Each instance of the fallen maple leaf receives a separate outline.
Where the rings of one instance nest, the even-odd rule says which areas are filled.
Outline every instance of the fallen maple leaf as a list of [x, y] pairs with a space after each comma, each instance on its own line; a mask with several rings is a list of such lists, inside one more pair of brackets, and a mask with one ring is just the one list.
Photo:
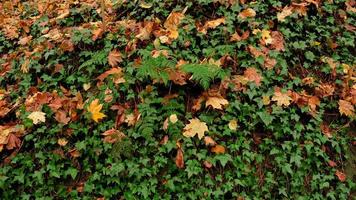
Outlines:
[[58, 110], [60, 111], [57, 111], [55, 115], [55, 119], [59, 122], [64, 124], [68, 124], [68, 123], [70, 120], [69, 116], [68, 118], [66, 112], [62, 110]]
[[261, 85], [261, 81], [262, 79], [261, 75], [257, 72], [256, 68], [254, 68], [250, 67], [252, 68], [247, 68], [244, 72], [244, 76], [250, 81], [256, 82], [254, 83], [258, 86], [260, 86]]
[[33, 122], [33, 124], [37, 124], [41, 122], [45, 122], [45, 113], [40, 111], [34, 111], [36, 112], [32, 112], [27, 118], [31, 119]]
[[211, 106], [215, 109], [223, 110], [223, 106], [230, 104], [229, 103], [226, 99], [225, 99], [222, 97], [214, 96], [212, 97], [208, 97], [206, 103], [206, 107]]
[[350, 102], [343, 100], [339, 100], [338, 104], [339, 106], [339, 110], [340, 114], [342, 114], [346, 116], [353, 116], [355, 114], [354, 111], [354, 107]]
[[123, 61], [122, 58], [122, 56], [120, 52], [115, 49], [116, 50], [110, 51], [110, 53], [108, 55], [108, 61], [109, 65], [113, 67], [117, 66], [117, 64]]
[[256, 15], [255, 9], [254, 11], [252, 8], [248, 8], [244, 10], [238, 14], [238, 17], [242, 19], [244, 19], [250, 17], [255, 17]]
[[221, 17], [223, 18], [219, 18], [214, 20], [207, 21], [204, 26], [205, 26], [206, 29], [213, 29], [222, 24], [225, 24], [225, 17]]
[[102, 108], [103, 105], [101, 104], [99, 104], [99, 99], [95, 99], [95, 100], [91, 102], [88, 108], [88, 111], [92, 114], [92, 118], [95, 122], [99, 122], [99, 120], [104, 118], [105, 116], [106, 118], [106, 115], [100, 112]]
[[211, 148], [211, 152], [215, 153], [216, 154], [221, 154], [225, 153], [225, 147], [221, 145], [217, 145]]
[[332, 132], [329, 126], [327, 125], [329, 124], [324, 123], [322, 124], [321, 124], [320, 128], [322, 132], [326, 137], [331, 138], [332, 138]]
[[8, 140], [6, 147], [8, 150], [12, 150], [12, 149], [20, 147], [21, 141], [15, 134], [11, 133], [10, 135], [9, 133]]
[[225, 17], [221, 17], [223, 18], [220, 18], [212, 20], [205, 22], [205, 23], [202, 27], [198, 27], [198, 31], [204, 34], [206, 34], [208, 29], [213, 29], [222, 24], [225, 24]]
[[150, 39], [151, 34], [153, 29], [153, 24], [155, 23], [151, 22], [146, 22], [143, 28], [141, 28], [139, 33], [137, 36], [136, 34], [136, 38], [140, 39], [142, 41]]
[[278, 21], [283, 22], [285, 21], [285, 18], [293, 14], [292, 9], [293, 11], [293, 7], [287, 6], [283, 8], [282, 12], [278, 13], [277, 12], [277, 17]]
[[320, 105], [320, 101], [318, 97], [314, 96], [310, 97], [308, 100], [308, 104], [311, 111], [314, 112], [316, 111], [316, 107]]
[[64, 138], [59, 138], [57, 141], [57, 143], [61, 146], [65, 146], [68, 142], [69, 141]]
[[201, 139], [203, 138], [204, 134], [204, 132], [208, 131], [208, 128], [205, 122], [201, 122], [199, 119], [195, 118], [188, 121], [191, 122], [185, 126], [183, 130], [184, 130], [183, 135], [186, 137], [195, 137], [193, 136], [198, 135], [198, 138]]
[[273, 98], [272, 96], [272, 101], [276, 101], [278, 106], [283, 106], [283, 105], [287, 106], [290, 105], [292, 99], [289, 97], [287, 93], [283, 93], [280, 91], [275, 91]]
[[125, 137], [126, 137], [126, 135], [120, 131], [119, 131], [115, 129], [112, 129], [108, 130], [101, 134], [104, 136], [103, 142], [104, 141], [106, 143], [112, 143], [110, 144], [117, 142], [115, 141], [119, 141]]
[[276, 50], [277, 51], [284, 51], [284, 38], [282, 33], [278, 31], [272, 31], [271, 33], [272, 41], [270, 45], [271, 48]]

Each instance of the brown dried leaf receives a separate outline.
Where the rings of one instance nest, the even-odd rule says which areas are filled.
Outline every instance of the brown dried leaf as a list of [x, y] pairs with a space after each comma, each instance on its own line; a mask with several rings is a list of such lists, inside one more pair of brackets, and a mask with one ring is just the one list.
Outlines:
[[271, 34], [272, 39], [272, 43], [270, 45], [271, 48], [276, 50], [279, 51], [284, 51], [284, 38], [281, 32], [277, 31], [272, 31]]
[[285, 18], [293, 14], [292, 9], [293, 11], [293, 7], [287, 6], [283, 8], [282, 12], [278, 13], [277, 12], [277, 17], [278, 21], [282, 22], [285, 21]]
[[110, 51], [110, 53], [108, 55], [108, 62], [111, 67], [116, 67], [118, 63], [122, 62], [123, 60], [122, 61], [122, 56], [120, 52], [115, 49], [116, 50]]
[[339, 106], [339, 110], [340, 114], [344, 114], [343, 115], [351, 117], [352, 116], [355, 114], [354, 106], [348, 101], [343, 100], [339, 100], [338, 104]]
[[261, 75], [257, 72], [256, 68], [250, 67], [251, 68], [247, 68], [244, 72], [244, 76], [250, 81], [255, 82], [256, 85], [259, 86], [261, 85], [261, 81], [262, 79]]
[[204, 139], [205, 145], [208, 146], [215, 146], [217, 143], [209, 136], [205, 136]]
[[15, 134], [11, 133], [8, 135], [6, 148], [9, 150], [11, 150], [15, 148], [19, 148], [21, 145], [21, 141]]
[[177, 153], [175, 161], [177, 167], [181, 169], [184, 168], [184, 159], [183, 152], [181, 148], [178, 148], [177, 151]]
[[67, 117], [67, 113], [63, 110], [58, 110], [60, 111], [57, 111], [55, 115], [55, 119], [59, 122], [65, 124], [65, 125], [69, 123], [68, 122], [71, 120], [69, 119], [71, 118]]
[[346, 174], [338, 170], [336, 170], [335, 174], [341, 182], [345, 182], [346, 180]]

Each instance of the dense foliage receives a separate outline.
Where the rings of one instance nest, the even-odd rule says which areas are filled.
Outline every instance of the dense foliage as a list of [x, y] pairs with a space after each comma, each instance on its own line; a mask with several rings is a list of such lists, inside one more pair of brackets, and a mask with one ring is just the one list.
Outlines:
[[355, 0], [299, 0], [287, 1], [211, 0], [167, 1], [151, 0], [142, 1], [112, 0], [5, 0], [0, 3], [0, 199], [347, 199], [352, 198], [355, 185], [355, 115], [356, 93], [355, 57], [356, 5]]

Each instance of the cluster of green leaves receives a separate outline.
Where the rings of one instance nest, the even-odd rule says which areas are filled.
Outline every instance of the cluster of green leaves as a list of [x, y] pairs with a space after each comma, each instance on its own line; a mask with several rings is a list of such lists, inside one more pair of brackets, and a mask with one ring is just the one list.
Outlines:
[[[112, 8], [119, 19], [151, 20], [157, 17], [164, 21], [173, 9], [179, 11], [187, 7], [186, 15], [182, 22], [187, 27], [179, 29], [179, 37], [170, 44], [161, 44], [160, 48], [169, 52], [169, 58], [162, 56], [151, 58], [152, 45], [138, 41], [137, 48], [126, 55], [125, 49], [134, 38], [122, 30], [112, 33], [104, 33], [102, 37], [93, 42], [91, 30], [83, 28], [74, 31], [71, 40], [75, 47], [75, 51], [63, 52], [59, 47], [47, 48], [37, 54], [38, 60], [31, 60], [28, 74], [21, 71], [24, 59], [14, 60], [10, 71], [0, 78], [1, 89], [16, 84], [15, 92], [11, 94], [11, 99], [25, 99], [33, 86], [42, 92], [57, 90], [62, 97], [61, 86], [74, 93], [81, 92], [85, 100], [96, 96], [102, 103], [109, 88], [112, 92], [113, 100], [102, 107], [107, 117], [99, 123], [93, 123], [85, 112], [77, 120], [65, 125], [57, 123], [50, 108], [45, 105], [42, 111], [46, 113], [47, 123], [34, 125], [25, 118], [27, 114], [23, 104], [19, 109], [20, 118], [13, 112], [4, 122], [18, 120], [25, 124], [27, 132], [23, 139], [21, 148], [12, 157], [10, 152], [0, 152], [3, 161], [0, 167], [0, 199], [90, 199], [103, 197], [110, 199], [245, 199], [348, 199], [356, 185], [352, 176], [342, 183], [335, 174], [336, 169], [327, 164], [331, 160], [337, 162], [340, 169], [352, 155], [347, 155], [353, 136], [348, 135], [353, 118], [338, 115], [337, 102], [332, 98], [323, 99], [314, 117], [310, 115], [307, 108], [292, 106], [284, 108], [276, 105], [264, 106], [261, 96], [273, 96], [275, 86], [283, 86], [285, 90], [301, 91], [306, 89], [299, 74], [306, 71], [317, 80], [327, 81], [332, 72], [328, 66], [319, 63], [321, 56], [328, 56], [338, 61], [355, 66], [355, 32], [345, 31], [343, 24], [334, 17], [344, 9], [345, 0], [324, 1], [318, 8], [314, 5], [308, 6], [308, 16], [291, 15], [283, 23], [276, 20], [276, 6], [281, 8], [291, 3], [272, 0], [258, 1], [247, 4], [235, 3], [229, 6], [210, 0], [186, 1], [166, 1], [152, 0], [150, 8], [140, 5], [140, 1], [117, 2]], [[207, 109], [192, 113], [187, 102], [213, 85], [217, 85], [225, 78], [238, 74], [252, 65], [262, 71], [262, 85], [249, 84], [244, 91], [231, 91], [226, 94], [229, 104], [224, 111]], [[230, 43], [229, 38], [237, 29], [241, 31], [267, 28], [271, 23], [275, 23], [271, 28], [282, 32], [285, 42], [284, 52], [270, 51], [269, 56], [278, 62], [273, 70], [265, 70], [263, 57], [253, 57], [246, 50], [249, 45], [256, 45], [259, 41], [258, 35], [251, 35], [248, 39]], [[137, 110], [140, 114], [139, 120], [133, 126], [123, 125], [119, 129], [128, 137], [114, 144], [104, 143], [102, 133], [116, 126], [117, 112], [109, 109], [112, 105], [127, 103], [134, 106], [127, 109], [127, 115]], [[181, 135], [184, 126], [193, 116], [205, 122], [209, 128], [209, 136], [227, 149], [224, 154], [214, 154], [199, 138], [186, 138]], [[109, 79], [97, 87], [97, 77], [110, 68], [107, 62], [108, 53], [114, 48], [119, 49], [124, 58], [121, 64], [126, 82], [118, 85]], [[101, 20], [95, 9], [72, 7], [69, 16], [58, 23], [61, 28], [76, 26], [81, 23]], [[190, 75], [192, 81], [182, 87], [171, 83], [167, 69], [173, 69], [181, 58], [191, 63], [182, 65], [180, 69]], [[205, 21], [216, 17], [226, 16], [226, 25], [209, 30], [205, 36], [196, 30], [195, 21]], [[224, 68], [199, 62], [207, 57], [217, 59], [228, 54], [238, 62], [237, 68], [230, 65]], [[43, 41], [41, 33], [46, 27], [38, 24], [49, 20], [47, 16], [43, 16], [29, 28], [34, 43]], [[7, 39], [0, 31], [0, 53], [20, 51], [14, 40]], [[237, 18], [238, 13], [250, 6], [258, 13], [253, 24]], [[176, 166], [177, 141], [181, 142], [184, 155], [185, 166], [182, 170]], [[333, 130], [333, 138], [323, 136], [320, 125], [327, 121]], [[164, 121], [172, 114], [176, 114], [180, 120], [163, 131]], [[336, 84], [342, 85], [342, 68], [338, 66]], [[237, 131], [229, 129], [228, 122], [233, 119], [238, 121]], [[355, 24], [355, 13], [350, 13], [345, 21], [349, 24]], [[52, 73], [51, 67], [60, 63], [64, 66], [58, 73]], [[69, 143], [59, 147], [58, 142], [59, 137], [67, 137]], [[328, 45], [334, 39], [338, 45], [338, 49], [331, 49]], [[163, 98], [170, 94], [178, 94], [174, 99]], [[85, 90], [82, 85], [91, 83], [92, 88]], [[79, 156], [72, 156], [73, 150], [78, 151]], [[161, 142], [166, 135], [169, 139], [165, 142]], [[205, 167], [206, 160], [212, 167]], [[142, 61], [137, 65], [135, 58]], [[153, 80], [162, 80], [162, 84]]]

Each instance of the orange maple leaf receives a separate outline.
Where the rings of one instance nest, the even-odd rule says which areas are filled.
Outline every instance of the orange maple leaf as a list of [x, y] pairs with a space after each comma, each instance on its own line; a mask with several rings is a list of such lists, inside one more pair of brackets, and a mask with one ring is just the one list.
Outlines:
[[260, 87], [262, 78], [261, 75], [257, 72], [256, 68], [254, 68], [250, 67], [252, 68], [247, 68], [244, 73], [244, 76], [250, 81], [251, 81], [255, 82], [258, 87], [259, 85]]
[[354, 107], [350, 102], [343, 100], [339, 100], [338, 104], [339, 106], [339, 110], [340, 114], [342, 114], [346, 116], [353, 116], [355, 114], [354, 111]]

